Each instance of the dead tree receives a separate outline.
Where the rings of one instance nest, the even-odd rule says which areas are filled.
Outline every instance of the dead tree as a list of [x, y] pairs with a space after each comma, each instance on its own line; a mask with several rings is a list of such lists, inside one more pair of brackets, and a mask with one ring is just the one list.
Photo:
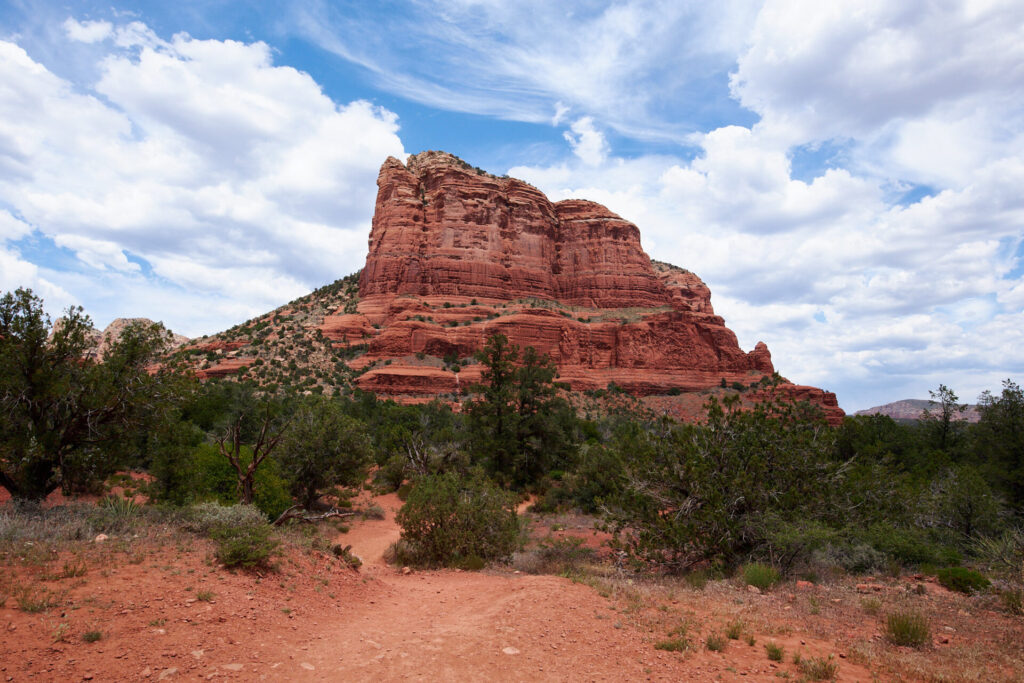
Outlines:
[[242, 425], [245, 415], [239, 415], [228, 427], [218, 440], [219, 452], [227, 459], [235, 471], [237, 478], [237, 490], [242, 504], [252, 504], [254, 499], [254, 481], [257, 468], [272, 452], [283, 436], [289, 423], [284, 424], [276, 434], [270, 434], [272, 419], [268, 406], [262, 419], [258, 436], [252, 450], [252, 459], [246, 464], [242, 457], [243, 438], [242, 433]]

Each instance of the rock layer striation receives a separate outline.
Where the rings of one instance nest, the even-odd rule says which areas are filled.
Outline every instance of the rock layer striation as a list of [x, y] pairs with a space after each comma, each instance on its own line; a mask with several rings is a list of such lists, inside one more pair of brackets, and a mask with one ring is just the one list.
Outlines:
[[[612, 384], [640, 396], [752, 383], [775, 373], [768, 347], [759, 342], [748, 354], [739, 347], [736, 336], [714, 312], [708, 287], [692, 272], [652, 261], [641, 248], [639, 228], [598, 204], [582, 200], [550, 201], [542, 192], [521, 180], [487, 174], [444, 152], [426, 152], [410, 157], [406, 165], [391, 157], [381, 167], [367, 259], [359, 281], [359, 304], [325, 317], [319, 331], [338, 347], [366, 349], [353, 363], [363, 371], [355, 383], [363, 389], [413, 400], [454, 392], [479, 377], [479, 368], [469, 360], [491, 334], [501, 331], [514, 343], [548, 353], [559, 367], [560, 379], [574, 390], [603, 389]], [[833, 393], [787, 384], [782, 388], [822, 406], [832, 421], [842, 417]]]

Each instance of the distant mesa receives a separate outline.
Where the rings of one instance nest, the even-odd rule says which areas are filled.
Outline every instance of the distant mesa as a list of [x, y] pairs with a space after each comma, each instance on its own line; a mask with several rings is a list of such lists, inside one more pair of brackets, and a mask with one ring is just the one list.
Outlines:
[[[906, 399], [858, 411], [854, 415], [884, 415], [899, 421], [916, 421], [921, 419], [923, 413], [927, 410], [934, 414], [941, 409], [937, 402], [925, 399]], [[962, 413], [956, 413], [955, 418], [971, 423], [976, 423], [980, 420], [981, 414], [978, 405], [968, 405]]]

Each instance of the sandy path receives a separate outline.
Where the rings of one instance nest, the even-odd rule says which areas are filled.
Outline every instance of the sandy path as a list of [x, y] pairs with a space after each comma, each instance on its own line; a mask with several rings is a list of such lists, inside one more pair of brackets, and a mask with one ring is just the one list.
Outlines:
[[[41, 590], [55, 591], [63, 608], [37, 614], [21, 611], [14, 596], [0, 606], [0, 680], [95, 681], [147, 680], [390, 681], [682, 680], [777, 681], [776, 672], [796, 675], [794, 665], [768, 662], [762, 647], [769, 636], [760, 627], [756, 647], [734, 640], [723, 654], [703, 649], [703, 635], [754, 604], [775, 625], [785, 624], [791, 606], [778, 595], [754, 596], [730, 586], [663, 599], [659, 602], [603, 598], [596, 589], [558, 577], [527, 575], [500, 568], [482, 572], [440, 571], [404, 573], [382, 562], [382, 554], [400, 535], [393, 516], [401, 504], [394, 495], [373, 499], [387, 513], [384, 520], [351, 520], [351, 530], [338, 538], [365, 562], [357, 573], [322, 553], [293, 553], [281, 559], [281, 571], [265, 575], [226, 572], [207, 562], [211, 543], [186, 539], [126, 556], [115, 548], [116, 540], [87, 552], [88, 572], [78, 578], [36, 580]], [[826, 654], [836, 649], [828, 636], [777, 629], [771, 634], [791, 652]], [[656, 650], [653, 643], [684, 621], [694, 622], [693, 650], [685, 655]], [[872, 680], [866, 671], [846, 659], [840, 671], [840, 681]], [[92, 628], [103, 632], [99, 642], [84, 643], [80, 634]], [[22, 582], [42, 569], [31, 563], [18, 570]], [[51, 572], [60, 572], [61, 558], [46, 563]], [[200, 589], [209, 590], [212, 597], [198, 599]]]
[[366, 499], [362, 503], [374, 502], [384, 509], [386, 517], [381, 520], [363, 520], [354, 522], [350, 531], [338, 537], [337, 542], [344, 546], [351, 545], [351, 552], [360, 558], [363, 563], [362, 573], [377, 575], [382, 568], [388, 568], [382, 557], [389, 547], [400, 538], [400, 529], [394, 521], [395, 513], [403, 504], [394, 493]]
[[404, 574], [383, 562], [384, 551], [400, 536], [393, 515], [402, 504], [393, 494], [374, 499], [386, 511], [386, 519], [354, 522], [350, 531], [338, 539], [364, 561], [363, 573], [378, 580], [383, 590], [373, 600], [354, 605], [342, 623], [335, 624], [315, 648], [303, 653], [303, 661], [314, 667], [305, 674], [305, 680], [322, 680], [335, 674], [358, 680], [618, 680], [644, 676], [644, 669], [666, 659], [647, 645], [638, 656], [639, 637], [616, 628], [608, 603], [591, 589], [557, 577], [524, 575], [510, 571], [494, 572], [430, 571]]
[[393, 516], [401, 503], [392, 495], [375, 500], [386, 510], [387, 519], [355, 522], [342, 539], [364, 562], [364, 574], [374, 577], [378, 589], [372, 599], [352, 604], [343, 618], [323, 627], [321, 637], [301, 653], [301, 669], [288, 667], [291, 680], [397, 680], [452, 681], [475, 680], [502, 681], [570, 680], [605, 681], [637, 680], [775, 680], [777, 666], [768, 662], [758, 648], [739, 656], [735, 651], [728, 659], [706, 652], [685, 658], [653, 649], [651, 635], [638, 630], [616, 611], [616, 605], [590, 588], [559, 577], [526, 575], [507, 570], [468, 572], [450, 570], [404, 573], [385, 564], [380, 555], [400, 535]]

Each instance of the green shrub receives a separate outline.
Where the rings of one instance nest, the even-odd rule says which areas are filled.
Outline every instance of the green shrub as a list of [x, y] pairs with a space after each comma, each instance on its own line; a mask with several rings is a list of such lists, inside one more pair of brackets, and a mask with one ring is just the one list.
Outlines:
[[784, 647], [774, 642], [770, 642], [765, 644], [766, 653], [769, 660], [779, 662], [783, 661], [784, 655]]
[[116, 519], [125, 520], [135, 516], [141, 507], [130, 498], [124, 497], [117, 495], [104, 496], [97, 505], [105, 512]]
[[762, 590], [766, 590], [779, 581], [780, 577], [779, 572], [772, 566], [757, 562], [744, 565], [742, 569], [743, 577], [746, 584], [754, 586]]
[[349, 545], [344, 547], [339, 544], [334, 544], [331, 548], [331, 552], [352, 569], [358, 569], [362, 564], [361, 558], [351, 553], [351, 546]]
[[734, 640], [738, 640], [742, 634], [743, 628], [743, 623], [740, 621], [735, 621], [727, 627], [726, 634], [727, 638]]
[[831, 655], [827, 658], [818, 658], [802, 659], [799, 664], [800, 671], [808, 680], [817, 681], [834, 680], [838, 673], [838, 663], [834, 661]]
[[948, 589], [968, 594], [985, 590], [990, 586], [989, 580], [977, 571], [961, 567], [950, 567], [938, 570], [937, 575], [939, 583]]
[[222, 527], [213, 531], [211, 535], [217, 544], [216, 557], [226, 568], [239, 568], [247, 570], [272, 569], [270, 559], [277, 551], [280, 542], [271, 537], [271, 527], [265, 523], [256, 525], [237, 527]]
[[[175, 485], [182, 490], [167, 490], [161, 496], [173, 502], [189, 502], [214, 499], [224, 504], [237, 503], [239, 499], [237, 489], [237, 475], [227, 459], [221, 455], [216, 444], [203, 443], [196, 447], [189, 455], [176, 465], [175, 469], [189, 472], [189, 476], [177, 479]], [[275, 518], [293, 504], [285, 479], [281, 476], [279, 463], [272, 457], [267, 457], [255, 472], [253, 504], [269, 518]], [[248, 464], [252, 456], [251, 449], [246, 445], [242, 450], [243, 464]]]
[[475, 556], [485, 561], [506, 559], [518, 548], [520, 528], [515, 509], [516, 499], [514, 495], [500, 489], [479, 474], [467, 477], [454, 472], [425, 476], [417, 481], [407, 500], [395, 517], [402, 530], [398, 550], [399, 560], [405, 563], [423, 566], [455, 565], [458, 561]]
[[382, 493], [398, 491], [400, 500], [404, 500], [401, 489], [405, 480], [407, 471], [407, 460], [405, 456], [400, 454], [393, 454], [381, 463], [373, 478], [374, 487]]
[[718, 652], [723, 651], [727, 645], [727, 639], [719, 633], [710, 633], [705, 640], [705, 645], [708, 650]]
[[97, 630], [91, 630], [83, 633], [82, 638], [84, 642], [91, 643], [96, 642], [102, 639], [103, 635], [101, 631]]
[[865, 613], [875, 616], [879, 614], [881, 610], [881, 601], [876, 598], [865, 598], [861, 600], [861, 606]]
[[960, 564], [962, 558], [955, 549], [940, 542], [925, 529], [897, 527], [888, 523], [875, 523], [868, 529], [866, 540], [875, 548], [883, 552], [904, 565], [913, 565], [932, 564], [940, 566], [948, 566]]
[[659, 641], [654, 644], [655, 649], [660, 650], [674, 652], [683, 652], [687, 650], [692, 646], [688, 639], [680, 637], [676, 638], [671, 638]]
[[909, 610], [892, 613], [887, 617], [885, 629], [885, 636], [893, 645], [919, 648], [930, 642], [930, 630], [928, 622], [925, 616], [919, 612]]
[[214, 501], [193, 506], [185, 512], [185, 529], [211, 537], [217, 543], [216, 558], [227, 568], [270, 569], [270, 560], [277, 550], [279, 542], [271, 536], [272, 527], [268, 524], [265, 516], [254, 506], [240, 505], [224, 506]]
[[[1007, 589], [999, 593], [1000, 602], [1004, 610], [1010, 614], [1020, 616], [1024, 615], [1024, 590], [1018, 589]], [[2, 606], [2, 596], [0, 596], [0, 606]]]
[[239, 504], [235, 505], [222, 505], [217, 502], [207, 502], [194, 505], [185, 510], [185, 529], [204, 535], [208, 535], [215, 530], [224, 528], [254, 526], [266, 523], [266, 517], [255, 506]]
[[870, 545], [862, 542], [844, 543], [837, 541], [826, 544], [812, 553], [811, 560], [813, 564], [823, 568], [839, 568], [848, 573], [859, 574], [876, 571], [885, 566], [887, 558], [886, 554]]

